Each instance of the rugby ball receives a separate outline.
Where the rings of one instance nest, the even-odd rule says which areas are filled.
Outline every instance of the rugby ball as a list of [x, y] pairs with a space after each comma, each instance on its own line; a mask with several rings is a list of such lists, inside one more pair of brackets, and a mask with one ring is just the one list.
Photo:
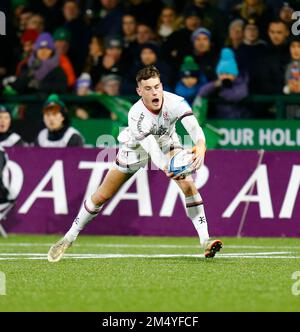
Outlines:
[[193, 164], [192, 163], [193, 154], [189, 152], [186, 150], [181, 150], [179, 151], [173, 155], [169, 161], [168, 167], [168, 171], [169, 173], [173, 172], [175, 176], [178, 175], [184, 175], [186, 176], [192, 173], [192, 171], [189, 167]]

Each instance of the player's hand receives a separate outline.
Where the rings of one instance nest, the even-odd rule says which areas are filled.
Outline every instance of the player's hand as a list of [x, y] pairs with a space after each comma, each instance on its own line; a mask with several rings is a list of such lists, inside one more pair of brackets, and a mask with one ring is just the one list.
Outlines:
[[202, 165], [204, 160], [205, 152], [205, 147], [196, 145], [192, 149], [191, 148], [189, 152], [193, 154], [191, 169], [194, 171], [198, 170]]
[[175, 176], [173, 172], [168, 172], [168, 168], [166, 167], [163, 169], [167, 177], [168, 177], [174, 180], [184, 179], [185, 177], [185, 175], [179, 175]]

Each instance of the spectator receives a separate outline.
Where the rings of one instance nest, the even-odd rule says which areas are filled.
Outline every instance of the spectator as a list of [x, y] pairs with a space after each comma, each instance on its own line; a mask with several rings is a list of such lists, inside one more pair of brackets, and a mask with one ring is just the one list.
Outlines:
[[137, 42], [137, 23], [135, 17], [129, 14], [127, 14], [122, 17], [122, 25], [123, 43], [123, 47], [124, 57], [129, 58], [132, 62], [137, 52], [138, 45]]
[[32, 12], [31, 8], [21, 6], [16, 8], [22, 8], [19, 13], [17, 13], [15, 12], [14, 18], [15, 16], [15, 22], [14, 24], [17, 29], [17, 35], [20, 36], [27, 28], [29, 19], [33, 16], [33, 12]]
[[200, 86], [199, 82], [200, 70], [199, 66], [194, 60], [192, 56], [186, 56], [180, 68], [180, 79], [177, 83], [175, 89], [175, 93], [183, 97], [184, 97], [191, 105], [199, 90]]
[[166, 40], [174, 31], [178, 30], [181, 24], [181, 21], [178, 16], [175, 9], [172, 7], [168, 6], [163, 8], [160, 15], [158, 19], [157, 32], [158, 36], [163, 40]]
[[[283, 90], [285, 94], [300, 94], [300, 37], [293, 37], [290, 46], [290, 62], [287, 67], [285, 75], [285, 86]], [[300, 119], [300, 108], [298, 104], [296, 104], [286, 106], [286, 119]]]
[[266, 43], [260, 39], [259, 29], [255, 21], [251, 19], [245, 26], [244, 35], [244, 41], [240, 46], [236, 53], [239, 65], [240, 71], [249, 73], [249, 88], [252, 93], [259, 93], [258, 83], [261, 76], [259, 61], [261, 59], [264, 57], [266, 49]]
[[74, 69], [68, 55], [70, 43], [71, 36], [69, 31], [67, 29], [63, 28], [58, 28], [54, 33], [53, 37], [55, 44], [56, 53], [59, 55], [60, 65], [60, 66], [64, 71], [66, 75], [67, 79], [68, 87], [71, 88], [73, 87], [76, 81], [76, 77]]
[[153, 1], [149, 1], [147, 2], [143, 0], [128, 0], [125, 6], [126, 13], [127, 13], [135, 17], [138, 22], [142, 22], [146, 25], [151, 27], [153, 30], [156, 28], [157, 22], [157, 17], [159, 17], [159, 15], [163, 6], [162, 1], [158, 0]]
[[64, 19], [62, 13], [62, 9], [61, 11], [63, 1], [61, 0], [44, 0], [40, 1], [35, 1], [33, 8], [34, 11], [44, 17], [45, 21], [45, 30], [50, 32], [52, 33], [64, 23]]
[[67, 79], [65, 74], [59, 65], [59, 57], [55, 50], [54, 41], [49, 33], [42, 33], [38, 38], [35, 44], [33, 53], [30, 57], [27, 65], [16, 80], [12, 85], [13, 88], [20, 93], [39, 92], [47, 94], [55, 92], [59, 92], [61, 93], [66, 92], [67, 84]]
[[203, 26], [210, 30], [212, 34], [214, 42], [218, 46], [223, 46], [226, 36], [226, 29], [223, 27], [227, 27], [226, 14], [220, 9], [207, 0], [193, 0], [191, 4], [187, 4], [185, 10], [195, 11], [202, 21]]
[[193, 57], [200, 67], [200, 84], [203, 84], [216, 78], [215, 77], [214, 69], [216, 65], [217, 61], [217, 55], [212, 46], [211, 39], [211, 32], [205, 28], [198, 28], [192, 35], [192, 40], [194, 48], [193, 53]]
[[[92, 83], [91, 76], [87, 73], [82, 73], [76, 82], [76, 95], [81, 97], [90, 95], [93, 92], [91, 91]], [[84, 120], [89, 118], [89, 113], [90, 113], [85, 107], [77, 106], [75, 109], [75, 113], [76, 117], [77, 117]]]
[[16, 76], [19, 76], [24, 66], [26, 66], [34, 48], [34, 44], [36, 41], [39, 35], [38, 31], [30, 29], [26, 30], [25, 30], [21, 37], [21, 41], [23, 50], [22, 58], [20, 62], [17, 65], [16, 72]]
[[65, 105], [59, 98], [57, 95], [50, 95], [46, 102], [44, 103], [42, 111], [43, 113], [43, 117], [46, 128], [42, 129], [39, 133], [34, 145], [41, 147], [81, 147], [84, 143], [83, 138], [79, 132], [74, 128], [70, 126], [70, 122], [67, 109]]
[[105, 75], [101, 80], [102, 89], [102, 93], [103, 93], [110, 96], [118, 96], [120, 95], [121, 85], [121, 77], [117, 75]]
[[119, 0], [98, 0], [101, 5], [99, 16], [96, 20], [93, 25], [93, 34], [100, 34], [104, 36], [109, 35], [120, 35], [122, 30], [121, 24], [122, 20], [123, 12], [122, 6], [119, 4]]
[[129, 90], [125, 92], [129, 94], [134, 93], [136, 86], [136, 82], [135, 77], [137, 72], [141, 69], [146, 66], [155, 65], [160, 72], [162, 82], [165, 90], [170, 90], [170, 73], [171, 75], [170, 69], [166, 62], [160, 59], [160, 55], [159, 48], [157, 44], [152, 42], [148, 42], [140, 46], [140, 54], [139, 58], [135, 63], [131, 71], [129, 78], [129, 82], [123, 85], [127, 86], [122, 88]]
[[261, 85], [260, 92], [264, 94], [278, 94], [282, 93], [284, 82], [285, 71], [287, 66], [290, 59], [289, 46], [289, 29], [283, 21], [272, 21], [269, 26], [268, 33], [270, 41], [267, 45], [266, 52], [265, 56], [262, 58], [260, 71], [261, 73], [261, 79], [257, 83], [260, 87]]
[[43, 32], [44, 30], [44, 19], [41, 15], [35, 14], [28, 19], [28, 21], [26, 27], [26, 29], [30, 29], [38, 31], [39, 34]]
[[237, 63], [233, 51], [228, 48], [223, 48], [220, 59], [216, 69], [217, 76], [218, 76], [217, 80], [212, 81], [201, 87], [198, 96], [207, 98], [214, 96], [223, 98], [226, 102], [230, 102], [232, 104], [220, 103], [216, 106], [214, 117], [222, 119], [238, 119], [250, 117], [250, 112], [243, 106], [238, 103], [248, 95], [247, 76], [239, 74]]
[[123, 54], [122, 43], [121, 39], [112, 37], [105, 40], [105, 53], [102, 62], [103, 69], [103, 73], [104, 75], [113, 74], [124, 75], [127, 71], [128, 70], [127, 59], [124, 59]]
[[104, 54], [104, 45], [103, 38], [100, 36], [95, 35], [91, 39], [89, 46], [89, 53], [85, 63], [84, 72], [86, 72], [90, 74], [92, 81], [92, 86], [94, 87], [100, 79], [100, 78], [104, 71], [102, 63]]
[[243, 20], [239, 19], [235, 19], [230, 23], [228, 31], [228, 37], [225, 44], [227, 44], [225, 45], [232, 48], [235, 50], [237, 50], [242, 43], [244, 39], [244, 33], [245, 23]]
[[155, 34], [151, 27], [145, 24], [141, 23], [137, 25], [137, 43], [140, 45], [150, 41], [155, 41], [156, 39]]
[[274, 19], [274, 16], [272, 8], [266, 5], [264, 0], [243, 0], [241, 4], [240, 4], [235, 7], [233, 12], [235, 17], [241, 18], [247, 22], [252, 19], [256, 22], [260, 34], [263, 38], [267, 38], [267, 31], [269, 23]]
[[66, 21], [64, 27], [69, 31], [71, 36], [69, 54], [71, 62], [75, 71], [76, 76], [80, 75], [83, 69], [84, 65], [88, 52], [88, 48], [90, 33], [88, 28], [81, 16], [79, 4], [74, 0], [66, 0], [63, 7], [63, 14]]
[[281, 8], [280, 9], [279, 14], [279, 18], [286, 24], [289, 29], [289, 31], [291, 27], [295, 21], [292, 18], [292, 17], [294, 10], [290, 5], [288, 2], [284, 2]]
[[21, 137], [11, 129], [12, 122], [11, 115], [8, 109], [4, 105], [0, 105], [0, 147], [10, 147], [14, 146], [23, 145], [24, 143]]
[[168, 63], [170, 63], [175, 72], [177, 72], [181, 63], [182, 63], [183, 59], [186, 55], [192, 54], [193, 50], [193, 45], [191, 40], [191, 36], [194, 31], [201, 26], [201, 21], [198, 16], [196, 11], [186, 11], [184, 18], [184, 27], [172, 33], [162, 45], [163, 53]]

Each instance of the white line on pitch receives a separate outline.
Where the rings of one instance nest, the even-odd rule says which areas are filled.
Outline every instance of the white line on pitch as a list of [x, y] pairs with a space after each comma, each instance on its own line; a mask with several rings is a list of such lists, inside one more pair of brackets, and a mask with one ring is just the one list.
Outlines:
[[[106, 248], [104, 247], [119, 248], [188, 248], [198, 248], [200, 245], [179, 245], [173, 244], [175, 245], [163, 244], [102, 244], [100, 243], [82, 244], [79, 243], [75, 245], [78, 247], [100, 247]], [[227, 245], [225, 243], [224, 247], [231, 249], [281, 249], [279, 248], [286, 249], [300, 249], [300, 246], [274, 246], [252, 245]], [[0, 243], [0, 246], [9, 247], [50, 247], [54, 243], [8, 243], [2, 242], [4, 243]]]

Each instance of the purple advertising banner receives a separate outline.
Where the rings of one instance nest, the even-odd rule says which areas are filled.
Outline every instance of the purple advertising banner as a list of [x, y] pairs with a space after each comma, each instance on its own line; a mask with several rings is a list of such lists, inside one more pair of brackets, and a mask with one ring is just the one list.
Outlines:
[[[193, 176], [204, 201], [209, 228], [210, 236], [285, 236], [300, 237], [300, 152], [218, 151], [207, 151], [205, 165]], [[19, 193], [16, 205], [3, 224], [7, 232], [42, 234], [63, 233], [68, 230], [86, 195], [91, 194], [101, 182], [110, 166], [110, 162], [101, 162], [98, 155], [108, 150], [74, 148], [64, 149], [15, 148], [7, 149], [9, 157], [9, 172], [12, 189]], [[193, 225], [186, 216], [183, 199], [175, 182], [167, 178], [162, 171], [152, 170], [139, 170], [103, 208], [97, 218], [86, 227], [83, 234], [108, 235], [192, 236], [196, 235]], [[110, 149], [111, 155], [109, 160], [113, 160], [116, 150]]]

